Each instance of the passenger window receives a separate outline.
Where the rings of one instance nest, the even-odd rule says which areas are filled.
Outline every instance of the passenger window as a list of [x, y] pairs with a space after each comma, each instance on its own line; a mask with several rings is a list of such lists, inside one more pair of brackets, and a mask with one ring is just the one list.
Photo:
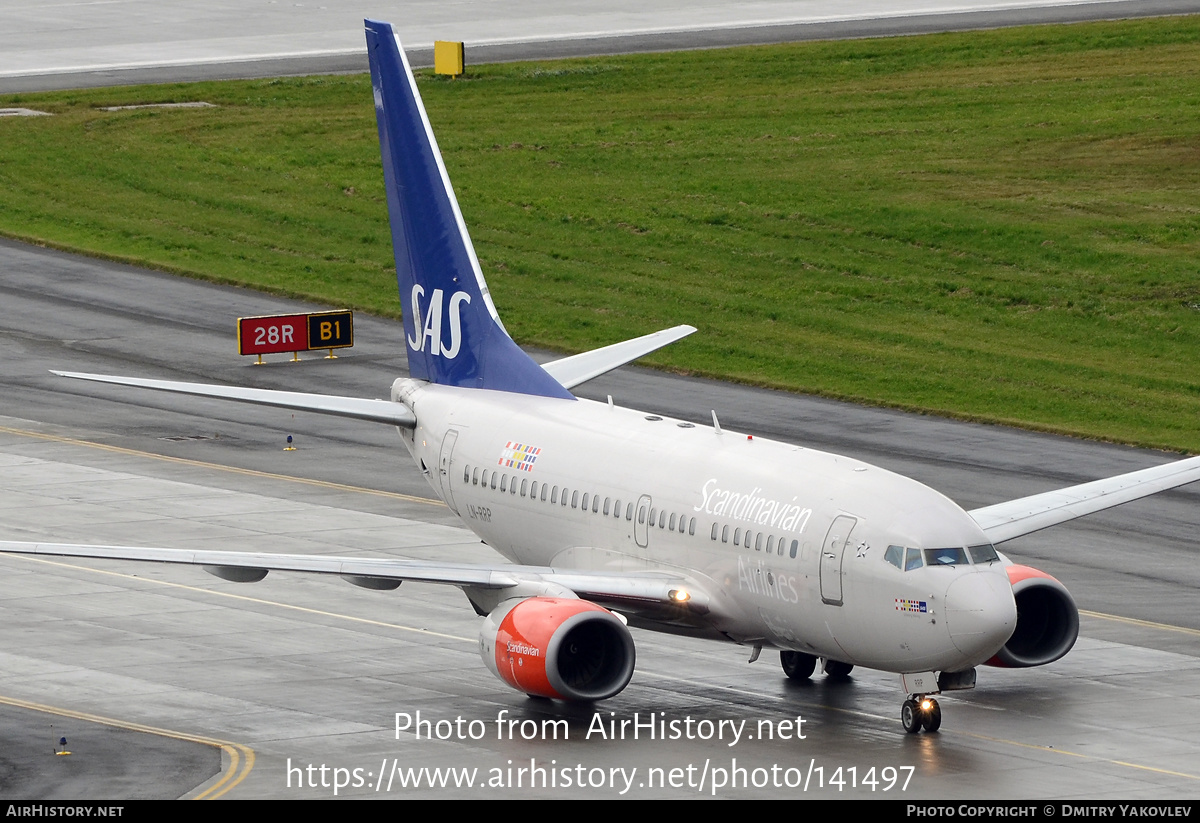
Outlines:
[[666, 522], [666, 514], [665, 510], [660, 512], [658, 525], [660, 529], [665, 528]]
[[507, 491], [507, 485], [508, 479], [507, 474], [503, 474], [501, 478], [500, 485], [500, 491], [503, 492]]
[[728, 543], [729, 533], [729, 526], [727, 525], [722, 528], [722, 534], [721, 539], [723, 543]]
[[905, 571], [921, 568], [923, 564], [921, 557], [921, 553], [919, 549], [911, 548], [906, 549]]
[[902, 569], [903, 565], [903, 547], [892, 545], [887, 548], [884, 555], [884, 559], [898, 569]]
[[734, 532], [733, 544], [736, 546], [740, 545], [741, 529], [737, 527]]
[[579, 501], [579, 491], [577, 490], [572, 493], [571, 504], [571, 508], [576, 508]]
[[522, 497], [526, 497], [527, 485], [527, 480], [522, 478], [521, 484], [521, 488], [520, 493]]
[[582, 506], [583, 510], [587, 511], [589, 500], [589, 496], [588, 492], [583, 494]]
[[633, 517], [633, 505], [635, 505], [631, 502], [627, 504], [626, 513], [626, 521], [632, 521]]
[[688, 535], [694, 536], [696, 529], [696, 518], [690, 518]]
[[716, 541], [718, 537], [718, 524], [714, 522], [711, 529], [711, 540]]
[[463, 483], [466, 484], [470, 482], [470, 466], [464, 466], [464, 478]]
[[599, 509], [599, 499], [598, 495], [593, 495], [592, 506], [592, 513], [598, 513]]
[[550, 503], [557, 504], [558, 500], [558, 493], [559, 491], [557, 485], [555, 485], [552, 490]]
[[476, 468], [473, 473], [472, 478], [472, 485], [478, 485], [479, 481], [479, 470], [480, 469]]
[[[795, 559], [797, 555], [798, 547], [798, 540], [793, 539], [791, 542], [790, 551], [790, 558]], [[782, 552], [782, 545], [781, 550]]]
[[763, 544], [763, 537], [762, 533], [758, 533], [756, 537], [755, 546], [755, 551], [761, 551]]
[[568, 488], [564, 487], [561, 494], [561, 498], [560, 502], [563, 507], [566, 507], [568, 504]]
[[538, 494], [538, 485], [537, 481], [533, 481], [530, 486], [530, 492], [529, 497], [532, 499], [536, 499]]
[[672, 513], [670, 516], [669, 525], [669, 529], [674, 532], [676, 523], [676, 514]]
[[604, 503], [603, 510], [603, 514], [606, 516], [610, 514], [611, 507], [610, 506], [610, 498], [606, 497]]
[[644, 506], [640, 506], [638, 512], [638, 524], [644, 524], [646, 520], [646, 509]]
[[655, 524], [657, 515], [657, 510], [655, 507], [651, 506], [648, 517], [649, 525], [652, 526]]
[[493, 490], [497, 490], [497, 478], [498, 472], [493, 472], [491, 476], [490, 488]]
[[542, 485], [540, 499], [542, 502], [546, 502], [547, 498], [548, 486], [544, 482]]

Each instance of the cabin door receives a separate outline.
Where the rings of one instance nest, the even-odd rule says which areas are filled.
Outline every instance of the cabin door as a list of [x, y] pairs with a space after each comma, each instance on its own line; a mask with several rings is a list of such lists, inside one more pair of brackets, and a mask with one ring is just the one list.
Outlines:
[[850, 535], [857, 521], [854, 517], [839, 515], [833, 522], [826, 536], [821, 550], [819, 575], [822, 600], [826, 605], [843, 606], [842, 566], [845, 550], [849, 543]]

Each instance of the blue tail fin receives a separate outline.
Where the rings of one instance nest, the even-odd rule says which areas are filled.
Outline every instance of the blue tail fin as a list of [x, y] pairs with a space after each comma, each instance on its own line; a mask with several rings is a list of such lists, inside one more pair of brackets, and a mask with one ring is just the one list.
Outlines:
[[407, 60], [390, 24], [366, 20], [365, 26], [399, 289], [402, 300], [410, 375], [439, 384], [566, 398], [574, 397], [520, 349], [508, 335], [497, 316]]

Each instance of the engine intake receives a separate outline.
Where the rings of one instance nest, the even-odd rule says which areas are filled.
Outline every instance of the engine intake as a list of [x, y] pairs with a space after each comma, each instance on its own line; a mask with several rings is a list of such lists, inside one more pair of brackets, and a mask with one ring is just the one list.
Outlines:
[[635, 666], [635, 650], [632, 638], [626, 626], [608, 610], [587, 601], [563, 598], [535, 597], [505, 601], [489, 614], [481, 631], [480, 642], [481, 656], [495, 675], [520, 691], [533, 695], [577, 701], [602, 700], [617, 694], [630, 682]]
[[1077, 639], [1079, 628], [1079, 612], [1073, 597], [1057, 579], [1039, 570], [1020, 565], [1009, 565], [1007, 569], [1017, 606], [1017, 623], [1015, 631], [1005, 645], [986, 665], [1014, 668], [1023, 668], [1043, 665], [1056, 661], [1069, 652]]

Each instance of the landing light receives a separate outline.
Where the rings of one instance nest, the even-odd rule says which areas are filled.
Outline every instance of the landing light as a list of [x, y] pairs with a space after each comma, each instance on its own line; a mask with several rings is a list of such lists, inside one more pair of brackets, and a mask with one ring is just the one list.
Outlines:
[[922, 711], [929, 711], [932, 707], [933, 701], [929, 699], [925, 699], [921, 701], [920, 707]]
[[689, 601], [691, 597], [690, 593], [682, 589], [674, 589], [669, 591], [668, 596], [673, 602], [682, 603]]

